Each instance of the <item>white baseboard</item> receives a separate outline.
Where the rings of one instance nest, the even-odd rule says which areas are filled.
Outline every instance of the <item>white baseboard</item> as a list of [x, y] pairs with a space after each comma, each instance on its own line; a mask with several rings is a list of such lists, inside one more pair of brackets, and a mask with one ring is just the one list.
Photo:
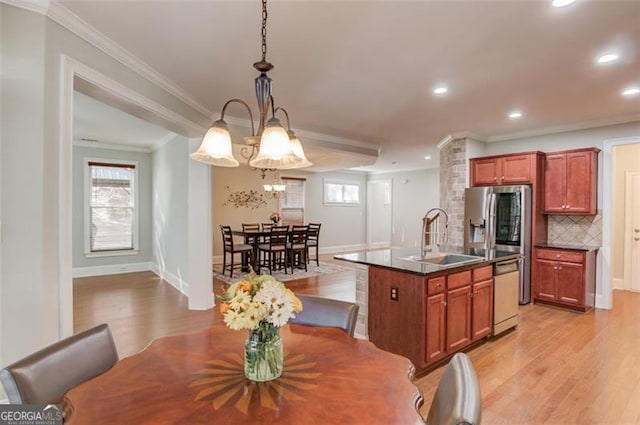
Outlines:
[[626, 287], [624, 279], [618, 278], [612, 278], [612, 289], [628, 289], [630, 288]]
[[184, 295], [188, 297], [188, 290], [189, 288], [188, 283], [181, 278], [172, 273], [165, 270], [161, 270], [159, 266], [153, 263], [151, 265], [151, 270], [161, 278], [167, 282]]
[[322, 247], [319, 248], [319, 252], [322, 254], [332, 254], [348, 252], [365, 250], [367, 248], [366, 244], [362, 243], [363, 244], [344, 245], [340, 246]]
[[383, 249], [390, 248], [390, 242], [388, 241], [384, 242], [381, 242], [369, 243], [367, 247], [367, 249], [375, 250], [376, 249]]
[[72, 277], [76, 278], [80, 277], [84, 277], [106, 275], [126, 273], [146, 271], [152, 270], [152, 263], [148, 262], [144, 262], [142, 263], [134, 263], [98, 266], [73, 268], [72, 273]]

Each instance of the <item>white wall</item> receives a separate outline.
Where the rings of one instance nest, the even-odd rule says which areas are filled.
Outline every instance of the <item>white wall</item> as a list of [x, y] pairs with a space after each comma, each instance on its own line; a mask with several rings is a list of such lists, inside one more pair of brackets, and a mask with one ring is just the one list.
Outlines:
[[188, 211], [188, 140], [182, 136], [178, 136], [153, 152], [152, 157], [153, 191], [152, 202], [153, 210], [152, 214], [153, 226], [153, 262], [156, 267], [155, 271], [164, 279], [184, 292], [188, 291]]
[[373, 179], [369, 178], [367, 184], [367, 248], [386, 248], [390, 246], [392, 234], [392, 180], [388, 179]]
[[[122, 269], [127, 271], [127, 265], [149, 263], [152, 257], [152, 247], [151, 243], [152, 229], [151, 211], [152, 185], [152, 166], [150, 153], [105, 149], [99, 149], [81, 146], [73, 146], [73, 235], [72, 239], [74, 275], [88, 275], [116, 269], [115, 265], [123, 265]], [[137, 187], [139, 243], [139, 252], [134, 255], [113, 256], [94, 258], [87, 258], [84, 253], [85, 224], [84, 219], [84, 192], [85, 188], [84, 173], [84, 166], [86, 158], [98, 158], [106, 160], [125, 160], [137, 162]]]
[[420, 237], [422, 226], [422, 218], [429, 209], [439, 206], [439, 167], [405, 172], [377, 174], [369, 177], [369, 179], [392, 179], [392, 246], [420, 247]]
[[3, 232], [2, 249], [2, 303], [0, 307], [2, 334], [2, 351], [0, 355], [0, 364], [7, 364], [63, 336], [60, 302], [70, 303], [68, 299], [61, 300], [60, 268], [58, 261], [65, 238], [71, 239], [71, 235], [59, 235], [59, 210], [66, 208], [61, 203], [61, 195], [71, 188], [61, 187], [60, 175], [68, 170], [59, 170], [59, 159], [64, 147], [60, 139], [61, 54], [67, 55], [175, 113], [206, 128], [210, 120], [178, 99], [54, 22], [36, 13], [0, 3], [1, 13], [2, 91], [2, 171], [1, 184]]

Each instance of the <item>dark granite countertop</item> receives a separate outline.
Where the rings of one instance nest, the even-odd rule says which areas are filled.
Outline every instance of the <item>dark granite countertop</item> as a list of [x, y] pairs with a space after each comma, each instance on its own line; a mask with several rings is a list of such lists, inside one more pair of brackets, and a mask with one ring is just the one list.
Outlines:
[[373, 250], [335, 255], [335, 259], [373, 266], [377, 266], [410, 273], [424, 275], [433, 274], [445, 271], [448, 273], [456, 269], [462, 270], [483, 265], [492, 264], [496, 262], [520, 257], [522, 254], [513, 252], [478, 249], [464, 249], [447, 250], [446, 252], [458, 253], [468, 255], [477, 256], [479, 260], [471, 263], [456, 264], [441, 266], [408, 259], [408, 257], [414, 256], [418, 254], [419, 249], [413, 248], [391, 248], [389, 249]]
[[558, 244], [545, 243], [541, 244], [535, 244], [535, 247], [541, 248], [560, 249], [566, 250], [589, 251], [599, 250], [600, 246], [586, 245], [572, 245]]

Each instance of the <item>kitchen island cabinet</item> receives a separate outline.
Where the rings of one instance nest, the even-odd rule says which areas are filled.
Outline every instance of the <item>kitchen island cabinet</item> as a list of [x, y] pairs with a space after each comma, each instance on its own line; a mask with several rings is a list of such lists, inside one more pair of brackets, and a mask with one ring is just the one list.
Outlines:
[[368, 266], [367, 290], [367, 303], [359, 309], [366, 312], [367, 334], [370, 341], [380, 348], [409, 358], [415, 366], [418, 375], [424, 374], [444, 361], [457, 352], [478, 344], [492, 334], [493, 318], [493, 262], [520, 257], [520, 254], [479, 250], [468, 251], [464, 254], [480, 256], [476, 261], [462, 265], [436, 266], [422, 262], [409, 260], [409, 252], [396, 249], [336, 255], [335, 258], [358, 263]]

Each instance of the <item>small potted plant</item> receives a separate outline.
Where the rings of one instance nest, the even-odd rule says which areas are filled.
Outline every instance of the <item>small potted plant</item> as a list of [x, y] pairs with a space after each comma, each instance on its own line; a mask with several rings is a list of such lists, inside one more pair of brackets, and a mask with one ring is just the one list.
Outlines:
[[277, 212], [272, 212], [269, 218], [273, 224], [277, 224], [280, 220], [281, 219], [281, 215]]

